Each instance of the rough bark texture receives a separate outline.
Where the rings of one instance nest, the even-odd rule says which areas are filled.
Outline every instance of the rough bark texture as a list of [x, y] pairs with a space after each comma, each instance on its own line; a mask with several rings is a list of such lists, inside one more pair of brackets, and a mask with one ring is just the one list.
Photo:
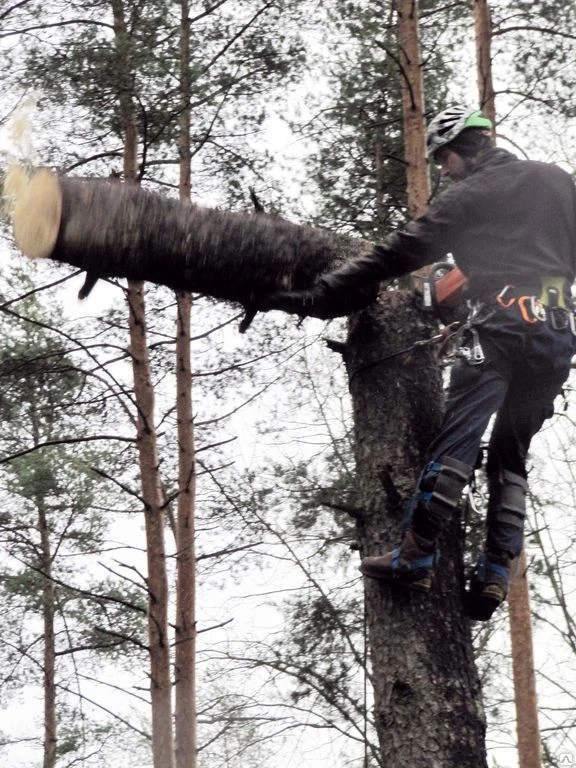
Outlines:
[[[511, 579], [508, 598], [514, 685], [518, 757], [521, 768], [541, 768], [542, 762], [538, 706], [533, 653], [532, 622], [526, 556], [524, 549], [519, 558], [514, 575]], [[496, 125], [496, 109], [492, 75], [491, 36], [490, 8], [487, 0], [474, 0], [474, 11], [477, 60], [477, 75], [480, 104], [485, 115]]]
[[[200, 207], [143, 190], [134, 185], [73, 178], [59, 178], [56, 188], [61, 195], [61, 221], [55, 246], [47, 255], [56, 260], [84, 269], [98, 276], [115, 276], [154, 282], [179, 290], [186, 290], [250, 304], [254, 296], [280, 288], [307, 287], [317, 275], [371, 247], [367, 242], [292, 223], [271, 215], [233, 213]], [[15, 239], [26, 255], [36, 255], [24, 244], [24, 223], [19, 228], [15, 217]], [[41, 196], [32, 218], [36, 224], [42, 216], [41, 207], [46, 203], [52, 218], [54, 206]], [[32, 203], [27, 201], [27, 210], [32, 212]]]
[[[441, 560], [432, 594], [425, 597], [365, 579], [375, 702], [375, 719], [381, 747], [382, 764], [388, 768], [483, 768], [486, 764], [484, 740], [485, 729], [479, 682], [476, 674], [470, 628], [462, 608], [463, 579], [460, 525], [457, 520], [442, 542]], [[404, 508], [424, 459], [426, 448], [439, 426], [442, 410], [441, 378], [430, 347], [418, 347], [414, 352], [375, 365], [371, 363], [426, 336], [430, 331], [405, 292], [384, 293], [376, 306], [354, 317], [345, 356], [353, 401], [356, 438], [357, 478], [364, 512], [357, 525], [361, 556], [383, 553], [398, 544]]]

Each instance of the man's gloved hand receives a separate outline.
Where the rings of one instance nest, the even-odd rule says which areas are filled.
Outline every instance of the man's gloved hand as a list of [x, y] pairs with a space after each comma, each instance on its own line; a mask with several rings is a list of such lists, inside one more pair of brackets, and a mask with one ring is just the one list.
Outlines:
[[326, 319], [334, 316], [328, 308], [325, 292], [319, 283], [311, 289], [288, 291], [277, 291], [258, 298], [256, 302], [259, 311], [280, 310], [289, 313]]
[[309, 316], [321, 319], [328, 319], [349, 314], [364, 308], [376, 300], [378, 293], [379, 284], [375, 282], [349, 292], [336, 292], [321, 278], [311, 289], [290, 291], [277, 291], [258, 298], [255, 303], [259, 311], [279, 310], [304, 316]]

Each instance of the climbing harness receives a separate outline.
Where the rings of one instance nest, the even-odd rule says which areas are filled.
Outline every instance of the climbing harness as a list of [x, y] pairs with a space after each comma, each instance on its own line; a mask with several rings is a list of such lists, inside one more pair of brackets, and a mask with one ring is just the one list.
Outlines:
[[539, 296], [530, 289], [523, 289], [508, 283], [493, 299], [486, 300], [468, 301], [469, 314], [461, 330], [463, 342], [456, 353], [471, 365], [479, 365], [485, 362], [485, 357], [480, 340], [478, 327], [494, 316], [498, 310], [517, 311], [523, 321], [529, 325], [533, 325], [547, 321], [554, 330], [562, 330], [569, 327], [576, 337], [576, 322], [574, 310], [566, 306], [566, 281], [562, 278], [544, 276], [540, 278], [542, 290]]
[[547, 316], [546, 308], [540, 298], [529, 294], [523, 294], [516, 296], [514, 286], [510, 285], [506, 285], [496, 297], [496, 302], [501, 308], [507, 310], [517, 306], [524, 321], [530, 324], [546, 321]]

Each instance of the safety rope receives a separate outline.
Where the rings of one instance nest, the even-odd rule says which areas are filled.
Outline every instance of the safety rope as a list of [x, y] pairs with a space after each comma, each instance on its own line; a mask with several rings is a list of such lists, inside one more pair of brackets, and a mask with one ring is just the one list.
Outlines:
[[436, 343], [447, 342], [451, 338], [461, 325], [461, 321], [456, 321], [445, 327], [442, 332], [426, 339], [420, 339], [410, 345], [364, 364], [359, 366], [350, 373], [349, 380], [349, 384], [360, 373], [382, 363], [408, 353], [416, 349], [432, 345]]

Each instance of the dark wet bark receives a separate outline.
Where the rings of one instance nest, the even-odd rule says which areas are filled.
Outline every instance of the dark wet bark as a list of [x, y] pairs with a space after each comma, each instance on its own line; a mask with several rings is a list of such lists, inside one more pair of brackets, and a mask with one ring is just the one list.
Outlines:
[[62, 197], [62, 213], [60, 230], [51, 258], [85, 269], [93, 275], [150, 281], [176, 289], [203, 293], [217, 298], [237, 301], [245, 305], [250, 304], [254, 297], [281, 288], [309, 287], [317, 275], [371, 247], [363, 241], [292, 223], [275, 216], [263, 214], [243, 214], [204, 208], [162, 196], [129, 184], [115, 184], [104, 181], [63, 178], [59, 180]]
[[[365, 579], [375, 702], [375, 715], [383, 766], [397, 768], [413, 765], [419, 768], [483, 768], [486, 764], [483, 718], [479, 682], [475, 668], [470, 629], [462, 608], [462, 537], [459, 521], [455, 521], [441, 543], [441, 561], [431, 595], [425, 597]], [[425, 457], [426, 448], [439, 426], [442, 412], [441, 376], [431, 347], [417, 347], [413, 352], [372, 366], [372, 362], [427, 336], [431, 332], [413, 306], [409, 293], [388, 291], [373, 308], [354, 317], [345, 355], [353, 401], [356, 439], [357, 478], [363, 512], [357, 523], [361, 556], [385, 553], [398, 544], [405, 506]]]

